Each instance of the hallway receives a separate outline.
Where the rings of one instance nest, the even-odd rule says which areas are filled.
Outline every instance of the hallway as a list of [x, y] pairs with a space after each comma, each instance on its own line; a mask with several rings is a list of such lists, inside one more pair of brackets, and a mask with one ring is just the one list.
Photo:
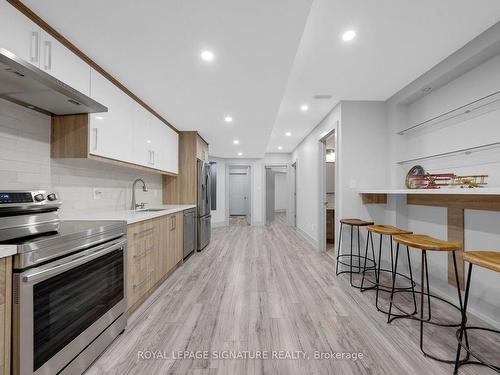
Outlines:
[[[386, 316], [375, 311], [373, 292], [362, 293], [348, 286], [346, 278], [335, 276], [333, 260], [327, 255], [317, 253], [295, 231], [281, 220], [277, 220], [269, 227], [233, 226], [214, 229], [212, 242], [205, 250], [191, 257], [130, 318], [128, 328], [88, 370], [88, 374], [251, 374], [428, 374], [439, 375], [451, 374], [451, 365], [439, 363], [423, 357], [418, 348], [418, 323], [410, 321], [397, 320], [390, 325], [386, 325]], [[232, 351], [241, 355], [255, 355], [256, 351], [268, 351], [269, 359], [213, 359], [214, 350], [221, 357], [223, 351]], [[315, 352], [357, 353], [360, 358], [328, 359], [314, 359]], [[455, 350], [454, 332], [444, 330], [446, 334], [432, 335], [450, 346], [451, 353]], [[206, 351], [208, 358], [179, 358], [179, 351]], [[489, 370], [475, 366], [464, 366], [460, 374], [489, 374]], [[271, 359], [272, 351], [287, 351], [297, 357], [293, 359]], [[445, 313], [441, 308], [432, 309], [434, 314]], [[485, 350], [492, 343], [483, 339]]]

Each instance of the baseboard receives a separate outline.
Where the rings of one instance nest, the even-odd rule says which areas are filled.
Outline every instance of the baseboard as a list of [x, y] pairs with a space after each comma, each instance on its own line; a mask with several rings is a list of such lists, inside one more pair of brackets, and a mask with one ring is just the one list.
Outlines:
[[301, 229], [297, 227], [296, 226], [296, 230], [299, 235], [304, 239], [312, 246], [317, 250], [319, 249], [319, 246], [318, 241], [314, 240], [311, 236]]

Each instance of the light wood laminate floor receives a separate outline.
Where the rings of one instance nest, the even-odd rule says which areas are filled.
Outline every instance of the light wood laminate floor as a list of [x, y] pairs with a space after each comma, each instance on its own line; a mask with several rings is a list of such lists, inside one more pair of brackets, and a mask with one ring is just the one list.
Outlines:
[[[127, 329], [88, 370], [88, 374], [226, 374], [230, 375], [251, 374], [420, 374], [439, 375], [452, 373], [452, 366], [423, 357], [418, 346], [418, 322], [408, 320], [396, 320], [388, 326], [385, 316], [374, 309], [374, 292], [361, 293], [348, 285], [347, 276], [335, 277], [333, 259], [327, 255], [318, 253], [281, 219], [269, 226], [257, 227], [238, 225], [215, 229], [209, 246], [200, 253], [194, 255], [180, 268], [130, 317]], [[429, 349], [454, 357], [455, 345], [454, 330], [432, 327], [426, 330], [426, 339], [435, 343]], [[274, 351], [303, 351], [308, 358], [290, 359], [217, 359], [212, 357], [214, 350], [219, 357], [225, 351], [241, 355], [256, 355], [257, 350], [272, 356]], [[361, 359], [313, 359], [315, 352], [360, 352], [365, 356]], [[471, 337], [472, 342], [486, 352], [499, 353], [498, 338], [485, 337]], [[173, 359], [173, 351], [209, 351], [209, 358]], [[488, 374], [494, 373], [484, 367], [464, 366], [460, 374]], [[454, 318], [457, 314], [444, 306], [435, 305], [432, 313]]]

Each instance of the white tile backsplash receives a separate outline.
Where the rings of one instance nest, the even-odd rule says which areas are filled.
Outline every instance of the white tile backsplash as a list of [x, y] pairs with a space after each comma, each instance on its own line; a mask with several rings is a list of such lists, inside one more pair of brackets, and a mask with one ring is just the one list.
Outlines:
[[[6, 101], [0, 100], [0, 190], [39, 189], [47, 189], [57, 191], [60, 195], [63, 202], [62, 210], [66, 212], [78, 210], [99, 209], [112, 210], [129, 208], [131, 200], [131, 187], [134, 179], [140, 177], [144, 179], [148, 187], [148, 192], [144, 193], [138, 185], [136, 193], [138, 203], [143, 201], [153, 205], [158, 205], [162, 203], [162, 181], [160, 175], [90, 160], [66, 159], [50, 159], [50, 117], [24, 108]], [[94, 199], [94, 189], [101, 191], [100, 199]]]

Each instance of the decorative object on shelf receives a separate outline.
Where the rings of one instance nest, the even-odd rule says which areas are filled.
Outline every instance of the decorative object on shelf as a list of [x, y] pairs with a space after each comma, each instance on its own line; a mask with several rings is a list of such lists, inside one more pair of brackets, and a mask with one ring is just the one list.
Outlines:
[[408, 189], [412, 189], [419, 188], [415, 185], [414, 185], [412, 181], [413, 177], [417, 176], [421, 176], [425, 174], [423, 167], [419, 165], [414, 165], [409, 171], [406, 176], [406, 179], [405, 184]]
[[426, 173], [422, 166], [416, 165], [410, 169], [406, 176], [405, 184], [408, 189], [438, 189], [444, 187], [450, 187], [454, 186], [462, 188], [475, 188], [482, 187], [487, 184], [486, 179], [489, 176], [485, 174], [475, 175], [468, 175], [458, 176], [453, 173], [440, 173], [434, 174]]

